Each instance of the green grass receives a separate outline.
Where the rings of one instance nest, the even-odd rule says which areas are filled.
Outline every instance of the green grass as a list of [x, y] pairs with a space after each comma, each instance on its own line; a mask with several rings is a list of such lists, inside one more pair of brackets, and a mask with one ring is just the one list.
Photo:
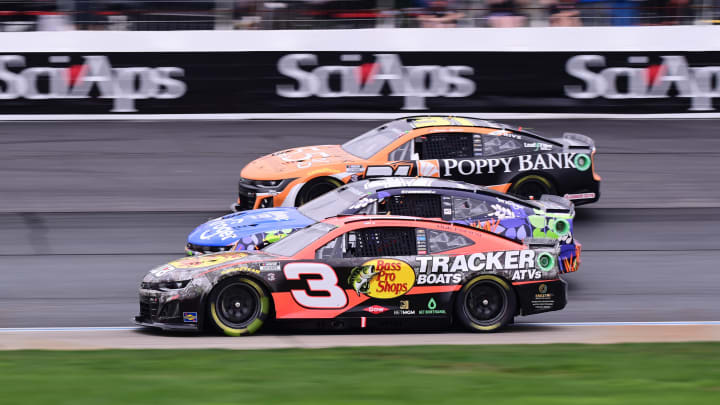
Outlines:
[[62, 405], [151, 404], [155, 405], [296, 404], [487, 404], [559, 405], [564, 404], [720, 404], [720, 343], [688, 343], [681, 344], [462, 346], [243, 351], [205, 350], [87, 351], [83, 352], [53, 351], [0, 352], [0, 405]]

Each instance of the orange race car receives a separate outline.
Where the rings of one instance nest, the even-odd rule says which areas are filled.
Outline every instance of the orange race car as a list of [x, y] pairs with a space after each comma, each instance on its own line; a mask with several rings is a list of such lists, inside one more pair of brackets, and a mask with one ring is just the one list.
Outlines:
[[243, 168], [239, 184], [239, 198], [234, 207], [235, 211], [283, 206], [299, 206], [330, 190], [360, 178], [383, 176], [417, 176], [446, 178], [481, 185], [489, 185], [498, 190], [526, 197], [539, 197], [543, 194], [561, 195], [577, 204], [590, 203], [598, 200], [600, 178], [595, 171], [594, 163], [595, 145], [591, 138], [583, 135], [566, 133], [560, 138], [546, 138], [527, 130], [476, 118], [448, 116], [418, 116], [398, 119], [371, 130], [341, 145], [316, 145], [284, 150], [254, 160]]

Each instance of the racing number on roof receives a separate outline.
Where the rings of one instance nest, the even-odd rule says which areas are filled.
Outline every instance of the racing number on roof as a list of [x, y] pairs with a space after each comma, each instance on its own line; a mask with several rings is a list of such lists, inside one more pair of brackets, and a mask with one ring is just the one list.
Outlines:
[[[300, 280], [301, 275], [321, 276], [319, 279], [307, 279], [307, 290], [291, 290], [291, 294], [295, 301], [302, 306], [309, 308], [323, 309], [334, 308], [344, 308], [349, 302], [344, 290], [337, 285], [338, 280], [334, 270], [328, 265], [321, 263], [289, 263], [282, 269], [287, 280]], [[328, 294], [323, 296], [315, 296], [309, 295], [307, 291], [316, 292], [322, 292]]]

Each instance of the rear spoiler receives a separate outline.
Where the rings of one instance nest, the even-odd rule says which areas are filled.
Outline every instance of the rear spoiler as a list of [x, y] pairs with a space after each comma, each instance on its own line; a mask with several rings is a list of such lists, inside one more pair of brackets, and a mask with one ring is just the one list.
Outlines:
[[532, 249], [537, 248], [554, 248], [559, 249], [559, 242], [557, 239], [547, 238], [527, 238], [523, 241], [526, 246]]
[[574, 204], [569, 200], [559, 196], [553, 195], [543, 194], [538, 201], [541, 203], [547, 212], [568, 212], [574, 215]]
[[584, 149], [589, 148], [595, 150], [595, 144], [593, 140], [589, 137], [581, 134], [573, 133], [564, 133], [562, 137], [563, 140], [567, 141], [569, 149]]

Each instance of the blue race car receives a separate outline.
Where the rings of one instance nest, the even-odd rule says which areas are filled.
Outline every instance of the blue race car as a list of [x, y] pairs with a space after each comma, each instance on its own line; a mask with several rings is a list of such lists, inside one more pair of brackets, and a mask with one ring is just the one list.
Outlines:
[[328, 218], [343, 215], [399, 215], [441, 219], [450, 222], [463, 224], [484, 229], [513, 240], [523, 240], [527, 238], [559, 239], [561, 248], [559, 265], [562, 272], [576, 271], [582, 246], [573, 239], [574, 205], [569, 201], [558, 196], [544, 195], [538, 200], [527, 200], [501, 193], [485, 187], [454, 181], [431, 178], [386, 177], [369, 179], [350, 183], [327, 193], [299, 207], [284, 207], [260, 209], [233, 213], [211, 220], [199, 226], [189, 235], [186, 250], [188, 254], [202, 254], [216, 252], [241, 250], [254, 250], [283, 238], [295, 231]]

